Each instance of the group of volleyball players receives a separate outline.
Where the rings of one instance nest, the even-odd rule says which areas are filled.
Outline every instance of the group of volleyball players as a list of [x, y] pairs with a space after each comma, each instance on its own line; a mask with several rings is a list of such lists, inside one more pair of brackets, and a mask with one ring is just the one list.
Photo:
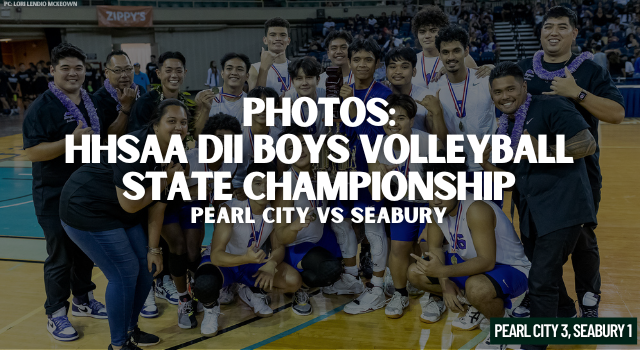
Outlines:
[[[177, 324], [183, 329], [198, 328], [196, 313], [205, 312], [199, 328], [204, 336], [215, 336], [223, 323], [220, 306], [240, 299], [262, 318], [273, 315], [270, 293], [292, 293], [292, 312], [303, 317], [313, 313], [310, 291], [320, 287], [325, 295], [354, 295], [354, 299], [343, 307], [346, 314], [361, 314], [384, 308], [387, 318], [400, 319], [409, 305], [409, 295], [420, 295], [420, 322], [437, 323], [447, 309], [462, 313], [452, 323], [453, 329], [470, 330], [486, 326], [490, 318], [535, 316], [543, 307], [576, 316], [563, 308], [567, 298], [560, 271], [569, 254], [588, 256], [591, 268], [588, 276], [576, 268], [581, 316], [596, 317], [599, 300], [599, 265], [593, 227], [598, 200], [590, 187], [580, 188], [596, 202], [585, 209], [588, 215], [546, 226], [531, 209], [542, 204], [526, 195], [538, 179], [535, 167], [494, 167], [487, 155], [478, 163], [467, 140], [463, 142], [466, 164], [426, 164], [389, 160], [382, 150], [375, 163], [367, 163], [360, 135], [420, 139], [418, 155], [428, 155], [428, 134], [438, 135], [437, 151], [443, 152], [448, 134], [476, 135], [507, 134], [516, 145], [528, 109], [547, 115], [539, 108], [541, 97], [526, 93], [541, 94], [543, 87], [531, 88], [533, 78], [547, 79], [535, 65], [525, 73], [527, 61], [478, 67], [469, 54], [469, 35], [460, 27], [449, 25], [448, 16], [431, 5], [414, 16], [411, 27], [423, 51], [417, 54], [410, 48], [394, 48], [384, 56], [374, 40], [354, 40], [348, 32], [331, 32], [326, 39], [328, 58], [343, 74], [340, 98], [356, 97], [366, 103], [372, 98], [386, 99], [389, 122], [382, 127], [365, 122], [356, 127], [341, 126], [340, 132], [348, 137], [356, 171], [407, 174], [411, 172], [467, 172], [465, 183], [483, 181], [483, 171], [508, 171], [525, 175], [516, 182], [514, 198], [527, 233], [524, 247], [500, 201], [475, 200], [470, 192], [464, 200], [422, 199], [374, 200], [366, 187], [359, 190], [357, 200], [322, 201], [304, 195], [288, 201], [279, 188], [274, 201], [249, 199], [243, 189], [246, 178], [254, 195], [266, 194], [267, 179], [249, 174], [276, 172], [278, 177], [290, 177], [293, 191], [297, 182], [313, 180], [316, 169], [303, 136], [317, 137], [328, 132], [322, 107], [316, 123], [308, 127], [266, 124], [266, 112], [251, 115], [251, 126], [244, 126], [243, 98], [277, 99], [306, 97], [315, 101], [327, 95], [328, 84], [334, 84], [314, 57], [287, 59], [286, 49], [291, 40], [289, 22], [277, 17], [266, 21], [260, 62], [253, 63], [242, 53], [225, 53], [221, 59], [223, 85], [199, 92], [192, 102], [181, 89], [187, 71], [185, 57], [179, 52], [166, 52], [159, 56], [157, 74], [162, 84], [143, 94], [133, 81], [131, 61], [125, 52], [115, 51], [107, 56], [104, 86], [90, 96], [83, 88], [86, 55], [72, 44], [61, 44], [52, 51], [53, 81], [27, 112], [24, 124], [24, 148], [34, 164], [34, 206], [45, 235], [49, 256], [45, 264], [47, 329], [56, 340], [69, 341], [80, 337], [67, 317], [69, 292], [73, 292], [72, 315], [108, 319], [111, 335], [110, 350], [158, 344], [161, 338], [138, 329], [138, 316], [158, 317], [155, 296], [177, 305]], [[213, 141], [205, 145], [189, 142], [188, 163], [124, 162], [120, 157], [111, 165], [105, 153], [100, 164], [64, 163], [64, 135], [73, 133], [76, 145], [84, 134], [135, 135], [140, 141], [135, 147], [143, 151], [149, 135], [155, 135], [164, 157], [174, 134], [188, 142], [188, 137], [242, 135], [242, 162], [199, 162], [198, 151], [205, 146], [210, 156], [214, 155]], [[582, 88], [586, 96], [565, 96], [567, 76], [558, 74], [544, 105], [569, 108], [586, 127], [546, 131], [574, 137], [575, 143], [594, 145], [593, 124], [601, 117], [592, 100], [609, 96], [609, 101], [619, 103], [613, 90]], [[208, 180], [207, 200], [168, 199], [168, 188], [178, 172], [186, 176], [195, 171], [207, 171], [226, 178], [228, 201], [214, 197], [214, 180]], [[445, 210], [444, 222], [425, 224], [408, 214], [401, 223], [353, 223], [348, 213], [354, 208], [372, 208], [376, 214], [384, 207], [417, 208], [428, 206]], [[303, 147], [296, 163], [253, 163], [255, 134], [299, 139]], [[204, 242], [204, 217], [192, 217], [193, 208], [215, 207], [216, 212], [238, 208], [249, 211], [254, 223], [216, 223], [211, 242]], [[151, 181], [143, 179], [144, 197], [134, 200], [125, 195], [124, 174], [131, 172], [166, 171], [161, 201], [151, 200]], [[554, 38], [575, 29], [574, 13], [556, 9], [546, 16], [542, 33]], [[597, 152], [567, 147], [567, 154], [587, 166], [551, 170], [586, 178], [597, 169]], [[108, 309], [94, 298], [91, 277], [93, 260], [109, 280], [105, 299]], [[268, 208], [304, 208], [307, 216], [273, 222], [262, 217]], [[543, 38], [544, 69], [556, 68], [554, 58], [565, 54], [563, 46]], [[544, 259], [535, 251], [552, 237], [562, 237], [567, 241], [553, 259]], [[341, 208], [346, 216], [343, 222], [321, 222], [317, 212], [328, 207]], [[386, 82], [376, 82], [373, 74], [382, 61], [386, 68]], [[392, 146], [396, 159], [403, 150], [397, 139]], [[487, 337], [480, 347], [501, 349]], [[286, 141], [286, 157], [295, 153], [293, 142]], [[555, 276], [560, 276], [544, 280], [537, 276], [548, 269]], [[197, 181], [188, 179], [191, 194], [197, 194]], [[370, 265], [356, 262], [359, 254], [370, 258]], [[535, 136], [544, 132], [532, 126], [525, 131]], [[521, 305], [514, 309], [511, 300], [525, 296]], [[302, 117], [309, 117], [309, 107], [303, 103]], [[580, 224], [569, 236], [563, 229]], [[529, 272], [537, 278], [533, 286], [529, 280]], [[503, 114], [497, 124], [496, 106]]]

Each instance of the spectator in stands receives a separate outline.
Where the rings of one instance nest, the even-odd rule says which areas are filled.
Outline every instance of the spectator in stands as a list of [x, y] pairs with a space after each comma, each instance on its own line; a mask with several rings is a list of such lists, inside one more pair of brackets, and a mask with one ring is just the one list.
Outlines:
[[210, 61], [210, 68], [208, 69], [207, 78], [205, 85], [211, 88], [216, 87], [222, 86], [222, 82], [219, 70], [217, 69], [217, 65], [215, 60]]
[[386, 13], [387, 12], [382, 12], [381, 16], [377, 19], [378, 24], [380, 27], [381, 28], [387, 28], [389, 23], [389, 18]]
[[618, 12], [613, 8], [608, 4], [610, 3], [605, 3], [604, 6], [604, 10], [605, 16], [607, 20], [607, 23], [613, 23], [618, 16]]
[[148, 75], [143, 72], [140, 71], [140, 63], [135, 62], [134, 67], [134, 83], [144, 88], [145, 92], [150, 90], [151, 86], [150, 79], [149, 81]]
[[150, 58], [150, 62], [146, 65], [146, 73], [152, 85], [153, 84], [160, 84], [160, 80], [158, 77], [157, 73], [158, 65], [156, 61], [156, 56], [151, 54]]
[[620, 77], [625, 75], [624, 68], [624, 64], [621, 62], [619, 52], [618, 50], [614, 50], [607, 53], [608, 65], [608, 69], [610, 74], [612, 78]]
[[388, 29], [398, 28], [399, 26], [400, 20], [396, 12], [397, 11], [392, 11], [391, 16], [390, 16], [388, 21], [389, 25]]
[[616, 33], [621, 31], [623, 27], [620, 24], [620, 18], [618, 17], [616, 18], [615, 18], [614, 22], [609, 25], [608, 29], [613, 31], [613, 33]]
[[627, 56], [623, 56], [622, 58], [622, 62], [623, 60], [625, 66], [624, 71], [625, 72], [624, 76], [627, 77], [633, 77], [635, 72], [633, 63], [629, 60]]
[[335, 22], [333, 21], [331, 16], [328, 16], [327, 19], [323, 25], [323, 36], [325, 36], [334, 29], [335, 29]]
[[34, 84], [33, 89], [34, 93], [38, 96], [48, 90], [48, 84], [47, 75], [44, 71], [44, 62], [40, 61], [37, 65], [34, 74]]
[[640, 48], [640, 46], [637, 40], [636, 39], [634, 34], [628, 34], [625, 41], [625, 47], [631, 50], [636, 50], [634, 49]]
[[606, 17], [602, 8], [598, 8], [596, 14], [593, 18], [593, 25], [599, 27], [606, 26], [607, 22], [608, 22]]
[[528, 19], [530, 14], [530, 10], [528, 9], [526, 4], [521, 0], [522, 1], [518, 1], [514, 8], [515, 10], [515, 15], [516, 19], [523, 20], [524, 20]]
[[608, 69], [608, 60], [606, 54], [602, 52], [602, 46], [600, 45], [596, 45], [595, 48], [595, 52], [593, 60], [595, 62], [599, 65], [605, 69]]
[[372, 13], [370, 15], [367, 20], [367, 23], [370, 33], [375, 33], [374, 28], [374, 27], [377, 23], [377, 21]]
[[640, 49], [636, 49], [635, 52], [634, 73], [635, 71], [633, 78], [636, 79], [640, 78]]
[[401, 9], [400, 20], [401, 22], [405, 22], [410, 21], [412, 17], [408, 14], [407, 6], [404, 6], [402, 10]]
[[504, 21], [508, 21], [512, 18], [513, 12], [513, 5], [510, 1], [506, 1], [503, 5], [501, 14], [503, 22]]

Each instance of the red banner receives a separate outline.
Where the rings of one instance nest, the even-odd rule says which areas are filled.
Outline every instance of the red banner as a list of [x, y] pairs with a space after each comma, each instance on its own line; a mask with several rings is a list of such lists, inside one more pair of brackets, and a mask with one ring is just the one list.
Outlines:
[[152, 7], [146, 6], [97, 6], [99, 26], [104, 27], [153, 27], [153, 22], [152, 18], [153, 16]]

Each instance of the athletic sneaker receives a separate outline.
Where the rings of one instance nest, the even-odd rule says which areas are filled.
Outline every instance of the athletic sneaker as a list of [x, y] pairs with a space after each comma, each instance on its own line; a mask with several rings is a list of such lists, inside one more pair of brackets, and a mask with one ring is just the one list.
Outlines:
[[586, 292], [581, 301], [579, 299], [580, 317], [583, 318], [598, 318], [598, 313], [599, 303], [601, 299], [600, 295], [590, 292]]
[[[490, 319], [489, 319], [485, 317], [481, 322], [479, 326], [479, 328], [482, 332], [490, 327]], [[508, 315], [505, 315], [505, 318], [508, 318]]]
[[90, 317], [98, 319], [105, 319], [108, 317], [106, 307], [101, 303], [95, 300], [93, 296], [93, 290], [87, 293], [86, 297], [80, 298], [75, 296], [72, 300], [72, 315], [78, 317]]
[[312, 307], [308, 293], [308, 288], [300, 288], [295, 294], [293, 301], [292, 309], [295, 314], [303, 316], [309, 316], [312, 312]]
[[155, 294], [154, 290], [152, 286], [148, 295], [145, 301], [143, 308], [140, 313], [140, 317], [141, 316], [145, 318], [153, 318], [158, 317], [159, 314], [157, 306], [155, 302]]
[[[508, 345], [504, 344], [500, 344], [492, 345], [490, 341], [490, 332], [488, 333], [486, 337], [481, 343], [477, 345], [475, 349], [478, 350], [506, 350]], [[519, 350], [520, 346], [516, 346], [515, 348]], [[514, 347], [510, 345], [510, 348], [514, 348]]]
[[185, 329], [197, 328], [197, 321], [193, 307], [193, 303], [191, 298], [188, 294], [181, 297], [179, 301], [178, 308], [178, 324], [180, 328]]
[[511, 314], [512, 318], [529, 318], [530, 316], [530, 299], [528, 294], [526, 294], [519, 306], [514, 309], [513, 310]]
[[235, 299], [236, 292], [239, 286], [235, 283], [221, 289], [220, 291], [220, 295], [218, 300], [219, 304], [223, 305], [227, 305], [233, 303]]
[[383, 290], [385, 294], [388, 298], [393, 296], [395, 292], [395, 288], [393, 282], [393, 281], [390, 270], [388, 267], [385, 269], [385, 273], [383, 277]]
[[147, 333], [140, 330], [140, 329], [137, 325], [133, 330], [129, 332], [128, 339], [134, 344], [138, 346], [152, 346], [157, 344], [160, 342], [160, 338], [152, 334]]
[[388, 318], [396, 319], [402, 317], [404, 313], [404, 309], [406, 309], [409, 305], [409, 297], [403, 296], [398, 292], [396, 291], [393, 296], [389, 301], [385, 309], [385, 313]]
[[363, 293], [364, 287], [359, 277], [354, 276], [348, 273], [342, 273], [341, 278], [332, 285], [327, 287], [323, 287], [322, 292], [325, 294], [350, 295]]
[[421, 295], [425, 293], [425, 291], [421, 290], [414, 286], [408, 281], [407, 282], [406, 288], [410, 296], [417, 296]]
[[373, 274], [373, 264], [372, 257], [370, 251], [366, 251], [360, 255], [360, 270], [362, 275], [365, 279], [369, 280], [372, 278]]
[[[140, 348], [131, 342], [130, 341], [126, 341], [121, 348], [121, 350], [141, 350]], [[113, 350], [113, 348], [111, 344], [110, 344], [108, 348], [108, 350]]]
[[437, 301], [429, 292], [425, 292], [423, 296], [419, 300], [421, 306], [422, 312], [420, 316], [420, 321], [427, 323], [435, 323], [439, 321], [442, 315], [447, 309], [444, 301], [439, 297]]
[[79, 335], [69, 321], [66, 314], [66, 310], [64, 307], [52, 315], [48, 315], [47, 331], [52, 334], [53, 338], [59, 341], [72, 341], [78, 339]]
[[452, 328], [457, 330], [461, 330], [468, 331], [478, 328], [480, 324], [485, 317], [482, 313], [473, 306], [469, 306], [465, 315], [456, 319], [452, 321]]
[[211, 308], [204, 308], [204, 316], [201, 325], [201, 334], [206, 337], [212, 337], [216, 335], [218, 331], [218, 318], [221, 313], [220, 309], [220, 305], [217, 305]]
[[174, 283], [171, 279], [169, 275], [165, 275], [162, 279], [156, 279], [155, 293], [156, 297], [167, 300], [170, 304], [177, 305], [179, 301], [178, 292]]
[[357, 298], [351, 302], [344, 306], [344, 312], [348, 314], [360, 314], [370, 312], [384, 307], [386, 303], [386, 298], [383, 291], [381, 287], [375, 287], [371, 284], [367, 282], [367, 287], [361, 295]]
[[257, 316], [262, 317], [269, 317], [273, 315], [273, 311], [268, 305], [268, 298], [266, 294], [260, 293], [256, 293], [252, 292], [250, 288], [246, 286], [244, 286], [238, 290], [238, 295], [243, 302], [252, 307], [253, 311]]

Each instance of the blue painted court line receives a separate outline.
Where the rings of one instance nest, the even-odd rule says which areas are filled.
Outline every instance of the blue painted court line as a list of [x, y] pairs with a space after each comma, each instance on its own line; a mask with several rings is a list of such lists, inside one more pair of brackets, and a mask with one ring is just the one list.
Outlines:
[[476, 346], [482, 342], [487, 335], [491, 329], [487, 329], [481, 332], [468, 342], [462, 346], [459, 350], [469, 350], [475, 346]]
[[250, 346], [241, 350], [251, 350], [259, 348], [280, 339], [292, 334], [312, 325], [325, 319], [339, 312], [343, 309], [346, 304], [344, 304], [324, 314], [304, 323], [300, 325], [278, 334], [263, 341], [254, 344]]

